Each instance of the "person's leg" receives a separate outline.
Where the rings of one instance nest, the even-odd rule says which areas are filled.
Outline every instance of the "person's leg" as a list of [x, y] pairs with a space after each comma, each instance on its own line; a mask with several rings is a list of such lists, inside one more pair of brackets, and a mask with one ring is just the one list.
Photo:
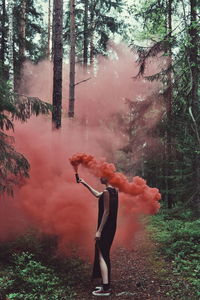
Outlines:
[[104, 284], [109, 284], [108, 272], [108, 268], [106, 263], [104, 259], [100, 250], [99, 251], [99, 261], [100, 267], [102, 278], [103, 285]]
[[101, 273], [102, 281], [104, 289], [107, 289], [105, 290], [109, 289], [109, 282], [108, 267], [106, 263], [100, 250], [99, 248], [99, 262]]
[[92, 294], [96, 296], [110, 296], [111, 294], [109, 279], [109, 274], [108, 267], [106, 263], [100, 250], [99, 248], [99, 264], [101, 273], [102, 281], [102, 287], [96, 287], [97, 290], [93, 291]]

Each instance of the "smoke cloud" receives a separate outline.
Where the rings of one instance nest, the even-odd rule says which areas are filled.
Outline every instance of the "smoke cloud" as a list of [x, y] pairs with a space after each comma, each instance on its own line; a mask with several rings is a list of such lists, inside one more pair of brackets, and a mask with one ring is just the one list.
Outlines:
[[[89, 81], [76, 85], [75, 119], [70, 121], [67, 117], [68, 95], [68, 66], [63, 67], [63, 118], [61, 131], [52, 131], [51, 116], [41, 117], [33, 117], [25, 124], [15, 122], [15, 137], [17, 150], [25, 155], [31, 164], [30, 177], [21, 188], [16, 189], [14, 199], [1, 199], [1, 208], [6, 203], [4, 210], [4, 217], [0, 222], [0, 238], [5, 239], [23, 231], [29, 226], [35, 226], [42, 232], [57, 236], [59, 243], [58, 248], [65, 253], [69, 253], [74, 246], [81, 256], [90, 256], [93, 248], [93, 238], [95, 234], [97, 219], [97, 200], [81, 185], [76, 183], [73, 170], [68, 159], [76, 153], [88, 153], [98, 158], [105, 157], [107, 161], [114, 162], [116, 151], [127, 143], [128, 138], [122, 129], [122, 124], [115, 122], [117, 116], [129, 113], [125, 99], [144, 102], [159, 86], [141, 79], [133, 80], [133, 76], [137, 74], [138, 70], [133, 53], [124, 45], [111, 45], [115, 54], [108, 58], [99, 57], [96, 70], [88, 70], [87, 74], [77, 65], [76, 72], [77, 83], [89, 77]], [[150, 188], [142, 178], [136, 177], [129, 183], [123, 174], [115, 172], [114, 165], [109, 165], [115, 174], [110, 180], [111, 184], [118, 186], [121, 191], [120, 196], [120, 206], [118, 226], [117, 244], [129, 245], [139, 225], [138, 220], [140, 215], [157, 213], [159, 206], [158, 201], [160, 197], [157, 189]], [[52, 94], [52, 66], [50, 62], [44, 61], [34, 65], [30, 62], [25, 62], [24, 73], [21, 86], [21, 92], [27, 95], [36, 96], [45, 101], [51, 102]], [[155, 98], [144, 114], [142, 120], [144, 126], [150, 130], [155, 127], [163, 112], [163, 104]], [[81, 176], [99, 191], [103, 189], [96, 177], [85, 168], [80, 166], [79, 171]], [[141, 143], [141, 134], [143, 139], [150, 140], [148, 135], [138, 131], [135, 142]], [[153, 63], [152, 68], [158, 68]], [[139, 160], [138, 154], [135, 160]]]

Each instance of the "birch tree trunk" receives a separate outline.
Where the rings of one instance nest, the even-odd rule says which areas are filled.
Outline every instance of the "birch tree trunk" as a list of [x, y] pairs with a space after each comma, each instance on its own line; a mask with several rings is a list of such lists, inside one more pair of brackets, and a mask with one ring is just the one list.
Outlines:
[[69, 118], [73, 118], [74, 116], [74, 112], [75, 92], [75, 44], [76, 40], [75, 31], [75, 0], [70, 0], [70, 62], [69, 81], [69, 103], [68, 116]]
[[13, 48], [13, 8], [14, 4], [13, 0], [8, 0], [7, 8], [8, 16], [8, 49], [9, 67], [9, 75], [10, 87], [13, 92], [14, 90], [14, 65]]
[[53, 19], [54, 36], [53, 45], [54, 51], [53, 66], [54, 64], [53, 71], [53, 104], [52, 121], [55, 128], [57, 128], [57, 129], [61, 127], [61, 121], [62, 99], [62, 71], [63, 49], [63, 0], [54, 0]]
[[1, 9], [1, 45], [0, 58], [0, 62], [2, 69], [3, 73], [4, 72], [4, 68], [5, 54], [5, 44], [6, 46], [5, 37], [5, 25], [6, 13], [5, 4], [5, 0], [2, 0]]

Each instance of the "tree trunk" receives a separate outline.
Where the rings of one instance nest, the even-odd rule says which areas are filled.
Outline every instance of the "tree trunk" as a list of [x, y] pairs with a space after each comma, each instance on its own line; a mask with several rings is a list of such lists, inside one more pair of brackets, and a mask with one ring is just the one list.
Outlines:
[[[167, 192], [167, 198], [168, 208], [171, 209], [173, 204], [173, 198], [172, 191], [173, 187], [172, 176], [173, 172], [172, 171], [172, 135], [171, 131], [172, 123], [172, 102], [173, 98], [172, 77], [172, 73], [170, 70], [167, 76], [167, 98], [166, 96], [167, 102], [167, 145], [166, 152], [167, 168], [166, 172], [167, 180], [167, 184], [166, 188]], [[169, 42], [168, 57], [168, 67], [171, 67], [172, 63], [172, 49], [171, 45], [172, 33], [172, 1], [174, 0], [168, 0], [168, 4], [167, 25], [167, 30]]]
[[52, 119], [54, 127], [58, 129], [59, 128], [61, 127], [61, 120], [62, 98], [62, 70], [63, 48], [63, 0], [54, 0], [53, 18], [54, 36], [53, 44], [54, 52], [53, 65], [54, 63], [53, 74], [53, 106]]
[[52, 59], [51, 54], [52, 56], [52, 45], [51, 47], [52, 41], [52, 28], [51, 13], [52, 15], [51, 6], [51, 0], [49, 0], [48, 9], [48, 38], [47, 47], [47, 51], [46, 56], [47, 54], [47, 59], [51, 61]]
[[2, 72], [4, 73], [4, 69], [5, 53], [6, 42], [5, 39], [5, 23], [6, 13], [5, 4], [5, 0], [2, 0], [1, 9], [2, 7], [1, 12], [1, 44], [0, 59], [0, 63], [2, 68]]
[[89, 5], [88, 0], [85, 0], [84, 15], [84, 32], [83, 49], [83, 63], [85, 68], [87, 68], [88, 60], [88, 3]]
[[191, 10], [191, 22], [189, 31], [190, 39], [190, 55], [189, 53], [190, 59], [191, 73], [192, 79], [191, 77], [192, 82], [192, 86], [190, 94], [190, 101], [192, 105], [193, 112], [194, 116], [197, 113], [199, 113], [195, 110], [198, 109], [198, 72], [199, 74], [198, 65], [198, 37], [197, 16], [197, 0], [190, 0]]
[[9, 0], [8, 3], [7, 9], [8, 15], [8, 49], [9, 67], [9, 78], [11, 91], [14, 91], [14, 65], [13, 48], [13, 7], [14, 5], [13, 0]]
[[20, 10], [19, 31], [19, 65], [20, 71], [19, 73], [20, 75], [21, 71], [23, 64], [25, 60], [25, 56], [26, 40], [26, 11], [27, 1], [25, 0], [21, 0]]
[[90, 64], [92, 67], [94, 60], [94, 10], [96, 5], [95, 1], [94, 3], [91, 3], [90, 14]]
[[189, 33], [190, 41], [190, 49], [189, 55], [191, 74], [191, 90], [189, 96], [190, 109], [190, 113], [192, 114], [194, 126], [194, 131], [196, 138], [196, 150], [194, 154], [194, 163], [195, 177], [194, 177], [196, 189], [195, 206], [195, 210], [198, 216], [200, 216], [200, 161], [199, 157], [200, 149], [200, 140], [199, 135], [200, 137], [197, 121], [199, 117], [199, 110], [198, 87], [199, 74], [198, 63], [198, 41], [199, 35], [198, 31], [197, 8], [197, 0], [190, 0], [191, 18]]
[[68, 116], [69, 118], [73, 118], [74, 116], [74, 112], [75, 92], [75, 44], [76, 40], [75, 31], [75, 0], [70, 0], [70, 62], [69, 81], [69, 103]]

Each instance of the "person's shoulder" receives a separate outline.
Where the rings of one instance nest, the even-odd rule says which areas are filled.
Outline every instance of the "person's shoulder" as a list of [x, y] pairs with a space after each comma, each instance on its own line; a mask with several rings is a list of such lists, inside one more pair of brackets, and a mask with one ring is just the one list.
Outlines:
[[116, 191], [117, 193], [118, 189], [112, 186], [107, 187], [108, 190], [114, 191]]

